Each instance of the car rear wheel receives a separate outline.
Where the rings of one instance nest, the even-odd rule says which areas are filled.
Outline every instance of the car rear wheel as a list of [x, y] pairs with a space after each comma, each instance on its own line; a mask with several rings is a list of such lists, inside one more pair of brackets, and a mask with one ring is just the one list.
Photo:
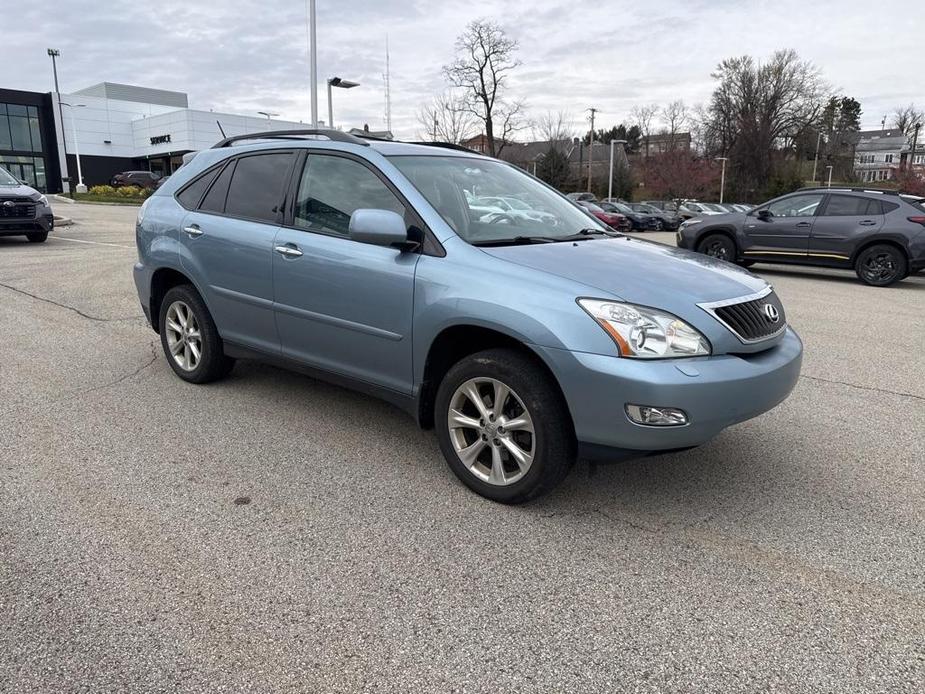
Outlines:
[[892, 245], [884, 244], [878, 244], [863, 250], [856, 259], [855, 268], [858, 277], [868, 285], [883, 287], [891, 285], [907, 276], [907, 261], [902, 251]]
[[511, 349], [491, 349], [468, 356], [451, 368], [439, 387], [436, 402], [436, 428], [441, 449], [451, 469], [463, 483], [482, 496], [503, 503], [521, 503], [546, 493], [558, 484], [568, 472], [575, 459], [574, 434], [569, 413], [561, 395], [548, 373], [527, 356]]
[[734, 262], [736, 254], [736, 247], [734, 241], [724, 234], [710, 234], [700, 241], [697, 247], [697, 251], [703, 254], [726, 261]]
[[184, 380], [194, 383], [205, 383], [217, 380], [227, 375], [233, 367], [235, 361], [224, 354], [222, 342], [214, 322], [198, 292], [190, 285], [180, 285], [169, 289], [161, 304], [159, 323], [162, 347], [168, 362], [176, 374]]
[[36, 232], [27, 234], [27, 238], [29, 242], [36, 243], [42, 243], [46, 241], [48, 237], [48, 232]]
[[661, 219], [657, 219], [654, 226], [654, 230], [657, 231], [663, 231], [664, 229], [664, 224], [662, 220]]

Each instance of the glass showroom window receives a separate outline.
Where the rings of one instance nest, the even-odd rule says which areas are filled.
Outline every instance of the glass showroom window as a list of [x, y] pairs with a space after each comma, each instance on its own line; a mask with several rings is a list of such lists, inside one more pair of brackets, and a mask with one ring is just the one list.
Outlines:
[[18, 104], [6, 104], [0, 103], [0, 151], [19, 152], [34, 152], [39, 153], [43, 151], [37, 107]]

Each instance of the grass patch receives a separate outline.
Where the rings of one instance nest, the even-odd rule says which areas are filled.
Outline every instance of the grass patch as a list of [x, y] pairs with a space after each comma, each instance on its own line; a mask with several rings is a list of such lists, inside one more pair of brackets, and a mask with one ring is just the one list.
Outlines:
[[98, 195], [90, 193], [73, 193], [72, 198], [77, 202], [100, 203], [115, 203], [140, 206], [144, 202], [146, 198], [140, 197], [132, 197], [117, 195]]

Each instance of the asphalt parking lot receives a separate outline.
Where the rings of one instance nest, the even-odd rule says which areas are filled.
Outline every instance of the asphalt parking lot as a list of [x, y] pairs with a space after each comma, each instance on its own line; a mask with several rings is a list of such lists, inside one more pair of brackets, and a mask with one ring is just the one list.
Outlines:
[[[274, 368], [242, 361], [229, 380], [203, 388], [181, 382], [166, 365], [156, 336], [144, 323], [131, 278], [134, 207], [61, 205], [76, 224], [59, 228], [44, 246], [0, 237], [0, 690], [14, 692], [195, 691], [432, 692], [922, 692], [925, 665], [925, 274], [886, 290], [864, 287], [848, 272], [757, 265], [754, 270], [774, 283], [806, 348], [803, 375], [792, 397], [774, 411], [731, 429], [697, 450], [613, 465], [579, 464], [556, 492], [528, 506], [506, 507], [486, 502], [459, 485], [443, 461], [434, 436], [385, 403]], [[646, 234], [670, 243], [673, 234]]]

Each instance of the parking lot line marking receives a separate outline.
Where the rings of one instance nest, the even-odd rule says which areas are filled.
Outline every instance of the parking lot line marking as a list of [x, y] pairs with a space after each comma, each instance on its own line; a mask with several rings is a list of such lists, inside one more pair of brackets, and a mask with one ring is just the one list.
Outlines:
[[130, 246], [105, 242], [89, 241], [90, 240], [77, 239], [55, 235], [56, 236], [48, 236], [49, 240], [60, 240], [95, 245], [100, 245], [133, 250], [135, 250], [136, 246]]

